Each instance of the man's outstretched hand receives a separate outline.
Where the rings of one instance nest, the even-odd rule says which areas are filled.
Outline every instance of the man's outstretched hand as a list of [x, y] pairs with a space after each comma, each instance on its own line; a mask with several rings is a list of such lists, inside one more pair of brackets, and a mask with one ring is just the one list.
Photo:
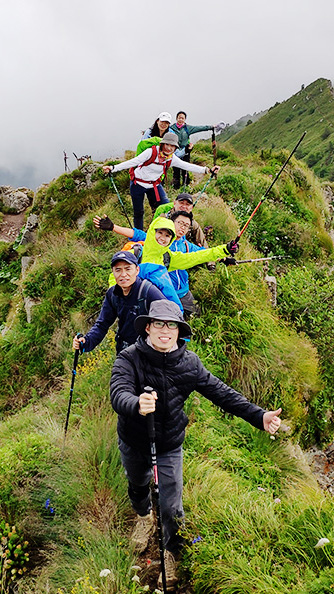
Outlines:
[[279, 428], [281, 424], [281, 420], [279, 417], [280, 413], [281, 415], [282, 409], [280, 408], [275, 411], [268, 411], [264, 413], [263, 418], [263, 424], [264, 430], [268, 432], [273, 435]]

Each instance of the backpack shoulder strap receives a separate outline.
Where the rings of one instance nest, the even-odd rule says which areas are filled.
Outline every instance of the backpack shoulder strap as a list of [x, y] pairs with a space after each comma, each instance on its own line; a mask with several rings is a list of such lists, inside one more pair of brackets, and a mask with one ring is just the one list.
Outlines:
[[148, 313], [147, 300], [148, 291], [152, 285], [152, 284], [149, 280], [145, 279], [144, 278], [140, 286], [138, 294], [138, 315], [144, 315]]
[[170, 263], [171, 257], [169, 251], [168, 251], [163, 254], [163, 260], [164, 264], [168, 270]]
[[149, 165], [155, 161], [158, 153], [156, 145], [152, 145], [151, 150], [152, 148], [152, 153], [150, 157], [141, 165], [138, 167], [143, 167]]
[[135, 167], [131, 167], [129, 170], [130, 177], [131, 181], [135, 181], [135, 169], [144, 167], [150, 165], [150, 164], [155, 162], [158, 153], [156, 144], [151, 146], [153, 147], [150, 147], [152, 150], [151, 156], [144, 162], [142, 164]]

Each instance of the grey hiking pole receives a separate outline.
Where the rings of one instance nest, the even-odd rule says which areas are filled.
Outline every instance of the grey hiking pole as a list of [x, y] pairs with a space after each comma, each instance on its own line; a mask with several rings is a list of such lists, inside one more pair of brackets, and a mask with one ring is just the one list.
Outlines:
[[[76, 349], [75, 352], [72, 373], [72, 377], [70, 390], [70, 394], [67, 412], [65, 424], [64, 431], [63, 450], [64, 449], [69, 420], [70, 413], [72, 401], [74, 384], [76, 375], [76, 370], [78, 362], [79, 354], [81, 352], [83, 352], [82, 347], [80, 342], [80, 346], [79, 349]], [[78, 333], [75, 338], [79, 338], [83, 336], [83, 334], [82, 333]]]
[[[153, 469], [154, 494], [156, 510], [158, 531], [159, 550], [161, 566], [162, 582], [164, 594], [168, 593], [167, 592], [166, 577], [164, 556], [163, 535], [162, 519], [161, 515], [159, 491], [158, 474], [157, 460], [155, 438], [155, 430], [154, 413], [149, 413], [147, 416], [147, 426], [150, 444], [152, 469]], [[148, 386], [143, 388], [146, 393], [152, 393], [154, 388]]]
[[241, 260], [237, 260], [233, 257], [228, 257], [222, 260], [221, 261], [226, 265], [237, 265], [247, 263], [260, 262], [264, 262], [269, 260], [278, 259], [280, 259], [278, 260], [290, 258], [290, 256], [286, 256], [278, 255], [277, 256], [263, 257], [258, 258]]
[[195, 206], [209, 184], [216, 176], [217, 175], [213, 172], [212, 171], [210, 177], [207, 181], [200, 192], [199, 196], [197, 198], [194, 203], [194, 207]]
[[116, 193], [120, 204], [122, 208], [124, 214], [131, 228], [132, 230], [133, 228], [125, 208], [125, 206], [122, 200], [111, 173], [109, 173], [109, 177], [112, 185]]

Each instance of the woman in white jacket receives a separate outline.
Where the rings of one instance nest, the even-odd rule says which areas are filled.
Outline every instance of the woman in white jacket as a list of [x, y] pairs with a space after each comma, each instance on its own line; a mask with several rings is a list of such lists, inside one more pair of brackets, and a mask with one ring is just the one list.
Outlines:
[[146, 194], [153, 212], [159, 205], [169, 201], [161, 183], [163, 176], [165, 176], [169, 167], [171, 166], [201, 174], [217, 172], [220, 171], [218, 165], [211, 169], [183, 161], [177, 157], [174, 153], [179, 146], [176, 134], [168, 132], [161, 140], [159, 146], [155, 145], [147, 149], [134, 158], [123, 162], [113, 166], [103, 166], [104, 173], [114, 173], [126, 169], [130, 169], [130, 192], [133, 204], [134, 218], [134, 228], [143, 229], [144, 199], [144, 195]]

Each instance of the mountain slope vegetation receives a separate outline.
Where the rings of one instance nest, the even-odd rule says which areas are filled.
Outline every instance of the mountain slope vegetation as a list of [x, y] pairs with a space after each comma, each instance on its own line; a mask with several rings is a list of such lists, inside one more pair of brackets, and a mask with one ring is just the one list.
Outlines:
[[229, 145], [244, 154], [273, 149], [276, 150], [287, 147], [293, 148], [304, 131], [308, 132], [302, 144], [298, 149], [296, 156], [301, 159], [321, 178], [334, 181], [334, 99], [331, 81], [320, 78], [281, 103], [277, 103], [268, 110], [266, 114], [255, 122], [247, 126], [229, 139]]
[[[228, 268], [218, 263], [215, 274], [202, 267], [191, 272], [191, 286], [203, 314], [191, 321], [194, 336], [190, 344], [211, 371], [261, 405], [284, 408], [284, 429], [275, 440], [215, 408], [197, 393], [191, 396], [186, 405], [189, 423], [185, 445], [185, 548], [179, 592], [209, 593], [234, 592], [329, 593], [334, 582], [333, 555], [333, 499], [319, 489], [304, 462], [299, 445], [329, 441], [333, 434], [333, 374], [331, 365], [333, 334], [331, 295], [334, 291], [331, 210], [320, 183], [304, 164], [293, 159], [240, 240], [239, 260], [265, 255], [281, 255], [282, 260], [270, 262], [269, 273], [278, 280], [278, 308], [273, 307], [261, 264], [242, 264]], [[74, 172], [62, 176], [36, 193], [32, 209], [39, 217], [38, 239], [33, 245], [1, 244], [0, 294], [2, 333], [0, 340], [0, 405], [2, 417], [0, 428], [0, 529], [5, 543], [14, 543], [6, 557], [10, 563], [1, 566], [2, 591], [29, 594], [123, 593], [153, 591], [158, 569], [156, 547], [137, 560], [128, 540], [132, 517], [117, 448], [116, 419], [108, 401], [108, 383], [114, 355], [114, 327], [94, 353], [81, 355], [65, 447], [63, 437], [73, 360], [72, 337], [76, 331], [86, 332], [95, 319], [107, 287], [111, 254], [125, 243], [116, 234], [94, 230], [92, 216], [106, 212], [115, 222], [126, 224], [115, 192], [102, 174], [99, 164], [88, 163]], [[211, 182], [196, 206], [196, 218], [202, 226], [213, 225], [212, 245], [234, 238], [288, 155], [286, 151], [272, 149], [250, 157], [220, 146], [217, 161], [222, 167], [216, 182]], [[126, 172], [114, 176], [127, 210], [131, 212]], [[197, 163], [209, 162], [209, 145], [199, 142], [192, 156]], [[21, 257], [31, 257], [27, 271], [21, 277]], [[28, 324], [25, 305], [27, 298], [34, 303]], [[315, 548], [320, 537], [330, 540], [323, 548]], [[191, 187], [194, 192], [202, 188], [205, 180]], [[102, 569], [109, 569], [109, 574], [100, 576]]]

